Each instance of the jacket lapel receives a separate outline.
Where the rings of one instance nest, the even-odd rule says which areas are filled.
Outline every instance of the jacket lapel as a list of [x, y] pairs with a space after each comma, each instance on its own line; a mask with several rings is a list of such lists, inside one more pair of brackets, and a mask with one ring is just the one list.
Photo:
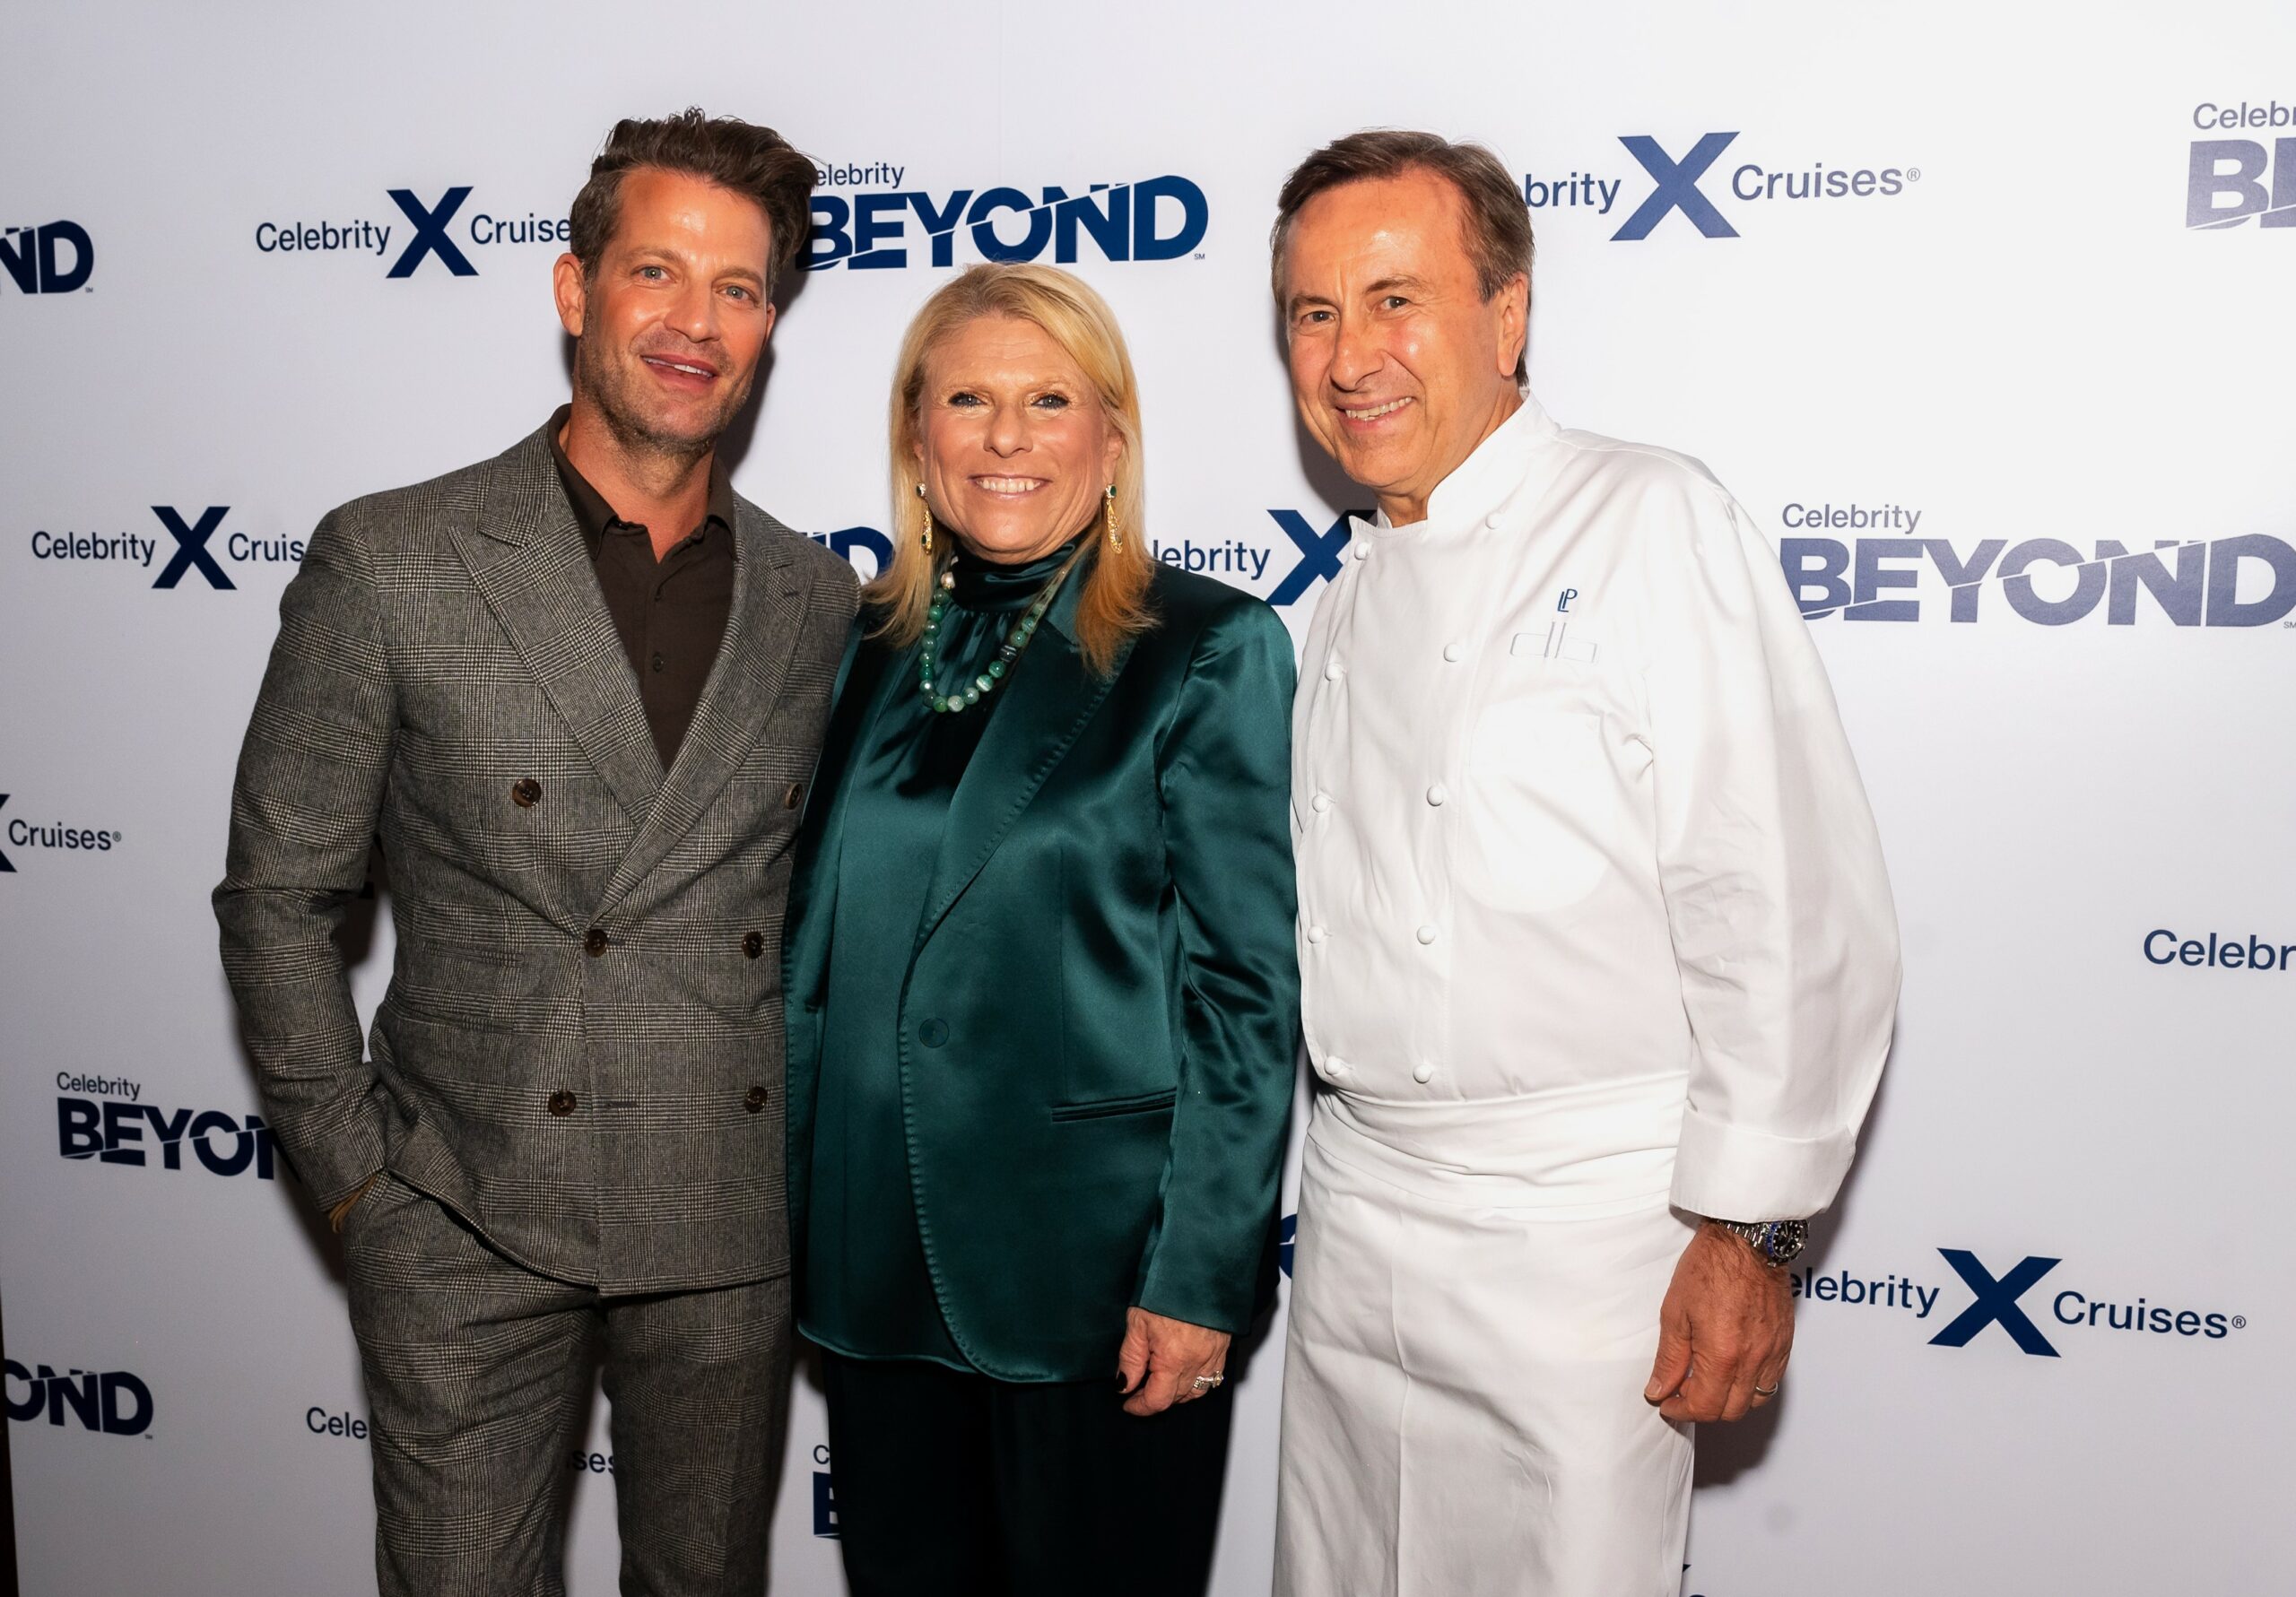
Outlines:
[[636, 839], [608, 886], [604, 907], [614, 904], [662, 860], [706, 811], [756, 744], [781, 693], [804, 616], [806, 579], [783, 540], [796, 537], [753, 506], [741, 502], [735, 518], [736, 571], [735, 593], [722, 643], [678, 754]]
[[920, 948], [974, 879], [1102, 703], [1129, 653], [1128, 644], [1108, 678], [1087, 670], [1074, 638], [1074, 615], [1082, 585], [1081, 573], [1065, 584], [1029, 648], [1002, 690], [1005, 701], [997, 707], [951, 801], [944, 838], [917, 940]]
[[[860, 629], [869, 622], [865, 613], [848, 645], [848, 664], [823, 739], [822, 751], [810, 786], [809, 810], [801, 829], [802, 844], [790, 885], [785, 924], [791, 929], [786, 945], [786, 989], [793, 1004], [815, 1002], [827, 971], [829, 935], [851, 785], [847, 778], [856, 749], [874, 724], [880, 699], [886, 688], [890, 651], [863, 644]], [[817, 819], [809, 812], [814, 803], [826, 806]]]
[[634, 825], [642, 825], [653, 809], [664, 778], [628, 657], [605, 606], [576, 520], [557, 477], [546, 426], [497, 459], [485, 481], [474, 519], [455, 528], [454, 540], [476, 587], [578, 744]]

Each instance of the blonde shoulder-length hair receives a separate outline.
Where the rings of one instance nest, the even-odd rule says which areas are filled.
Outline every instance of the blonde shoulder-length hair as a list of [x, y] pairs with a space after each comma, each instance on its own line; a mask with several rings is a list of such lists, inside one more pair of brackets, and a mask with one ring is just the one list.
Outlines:
[[[1000, 263], [972, 265], [933, 294], [912, 320], [900, 347], [891, 397], [889, 430], [893, 554], [862, 595], [880, 618], [873, 634], [903, 648], [920, 638], [935, 586], [954, 552], [952, 537], [936, 538], [929, 554], [922, 545], [925, 510], [914, 490], [926, 359], [944, 339], [978, 317], [1004, 315], [1042, 328], [1081, 369], [1124, 446], [1114, 473], [1115, 499], [1105, 499], [1082, 569], [1072, 578], [1083, 584], [1076, 612], [1077, 641], [1088, 668], [1103, 676], [1112, 670], [1125, 643], [1154, 623], [1145, 599], [1154, 565], [1145, 540], [1141, 420], [1136, 379], [1113, 311], [1091, 288], [1072, 273], [1039, 265]], [[1122, 548], [1106, 537], [1106, 516], [1112, 512]]]

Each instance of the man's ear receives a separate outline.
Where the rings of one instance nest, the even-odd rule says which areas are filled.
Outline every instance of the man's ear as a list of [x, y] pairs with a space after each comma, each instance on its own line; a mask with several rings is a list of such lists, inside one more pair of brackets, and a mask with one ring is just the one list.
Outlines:
[[552, 274], [554, 299], [562, 327], [570, 336], [579, 339], [583, 334], [587, 311], [586, 279], [582, 264], [571, 252], [561, 255], [554, 264]]
[[1497, 365], [1500, 374], [1512, 380], [1526, 344], [1529, 286], [1528, 274], [1518, 273], [1502, 285], [1492, 301], [1498, 319]]

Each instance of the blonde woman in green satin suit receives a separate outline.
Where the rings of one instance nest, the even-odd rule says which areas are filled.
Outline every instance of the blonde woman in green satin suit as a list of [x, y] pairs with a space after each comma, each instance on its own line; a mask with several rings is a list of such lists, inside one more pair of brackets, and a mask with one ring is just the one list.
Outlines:
[[1271, 1294], [1278, 1175], [1293, 1081], [1298, 993], [1288, 797], [1292, 646], [1275, 613], [1252, 595], [1153, 562], [1142, 527], [1141, 421], [1130, 358], [1107, 305], [1070, 273], [1036, 265], [980, 265], [951, 281], [921, 309], [901, 348], [891, 412], [898, 551], [865, 596], [796, 857], [787, 962], [791, 1225], [799, 1255], [800, 1328], [823, 1349], [842, 1552], [854, 1593], [1200, 1592], [1208, 1573], [1228, 1433], [1227, 1355]]

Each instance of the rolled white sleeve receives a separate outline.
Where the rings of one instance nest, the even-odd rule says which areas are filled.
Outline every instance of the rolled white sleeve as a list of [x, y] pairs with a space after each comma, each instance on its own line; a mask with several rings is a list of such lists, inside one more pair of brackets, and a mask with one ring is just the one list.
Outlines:
[[1661, 883], [1693, 1051], [1672, 1201], [1692, 1213], [1748, 1221], [1809, 1217], [1830, 1204], [1845, 1176], [1890, 1045], [1901, 968], [1895, 918], [1876, 830], [1822, 663], [1767, 544], [1742, 509], [1709, 482], [1687, 483], [1677, 507], [1687, 527], [1652, 539], [1652, 594], [1663, 596], [1646, 673]]

